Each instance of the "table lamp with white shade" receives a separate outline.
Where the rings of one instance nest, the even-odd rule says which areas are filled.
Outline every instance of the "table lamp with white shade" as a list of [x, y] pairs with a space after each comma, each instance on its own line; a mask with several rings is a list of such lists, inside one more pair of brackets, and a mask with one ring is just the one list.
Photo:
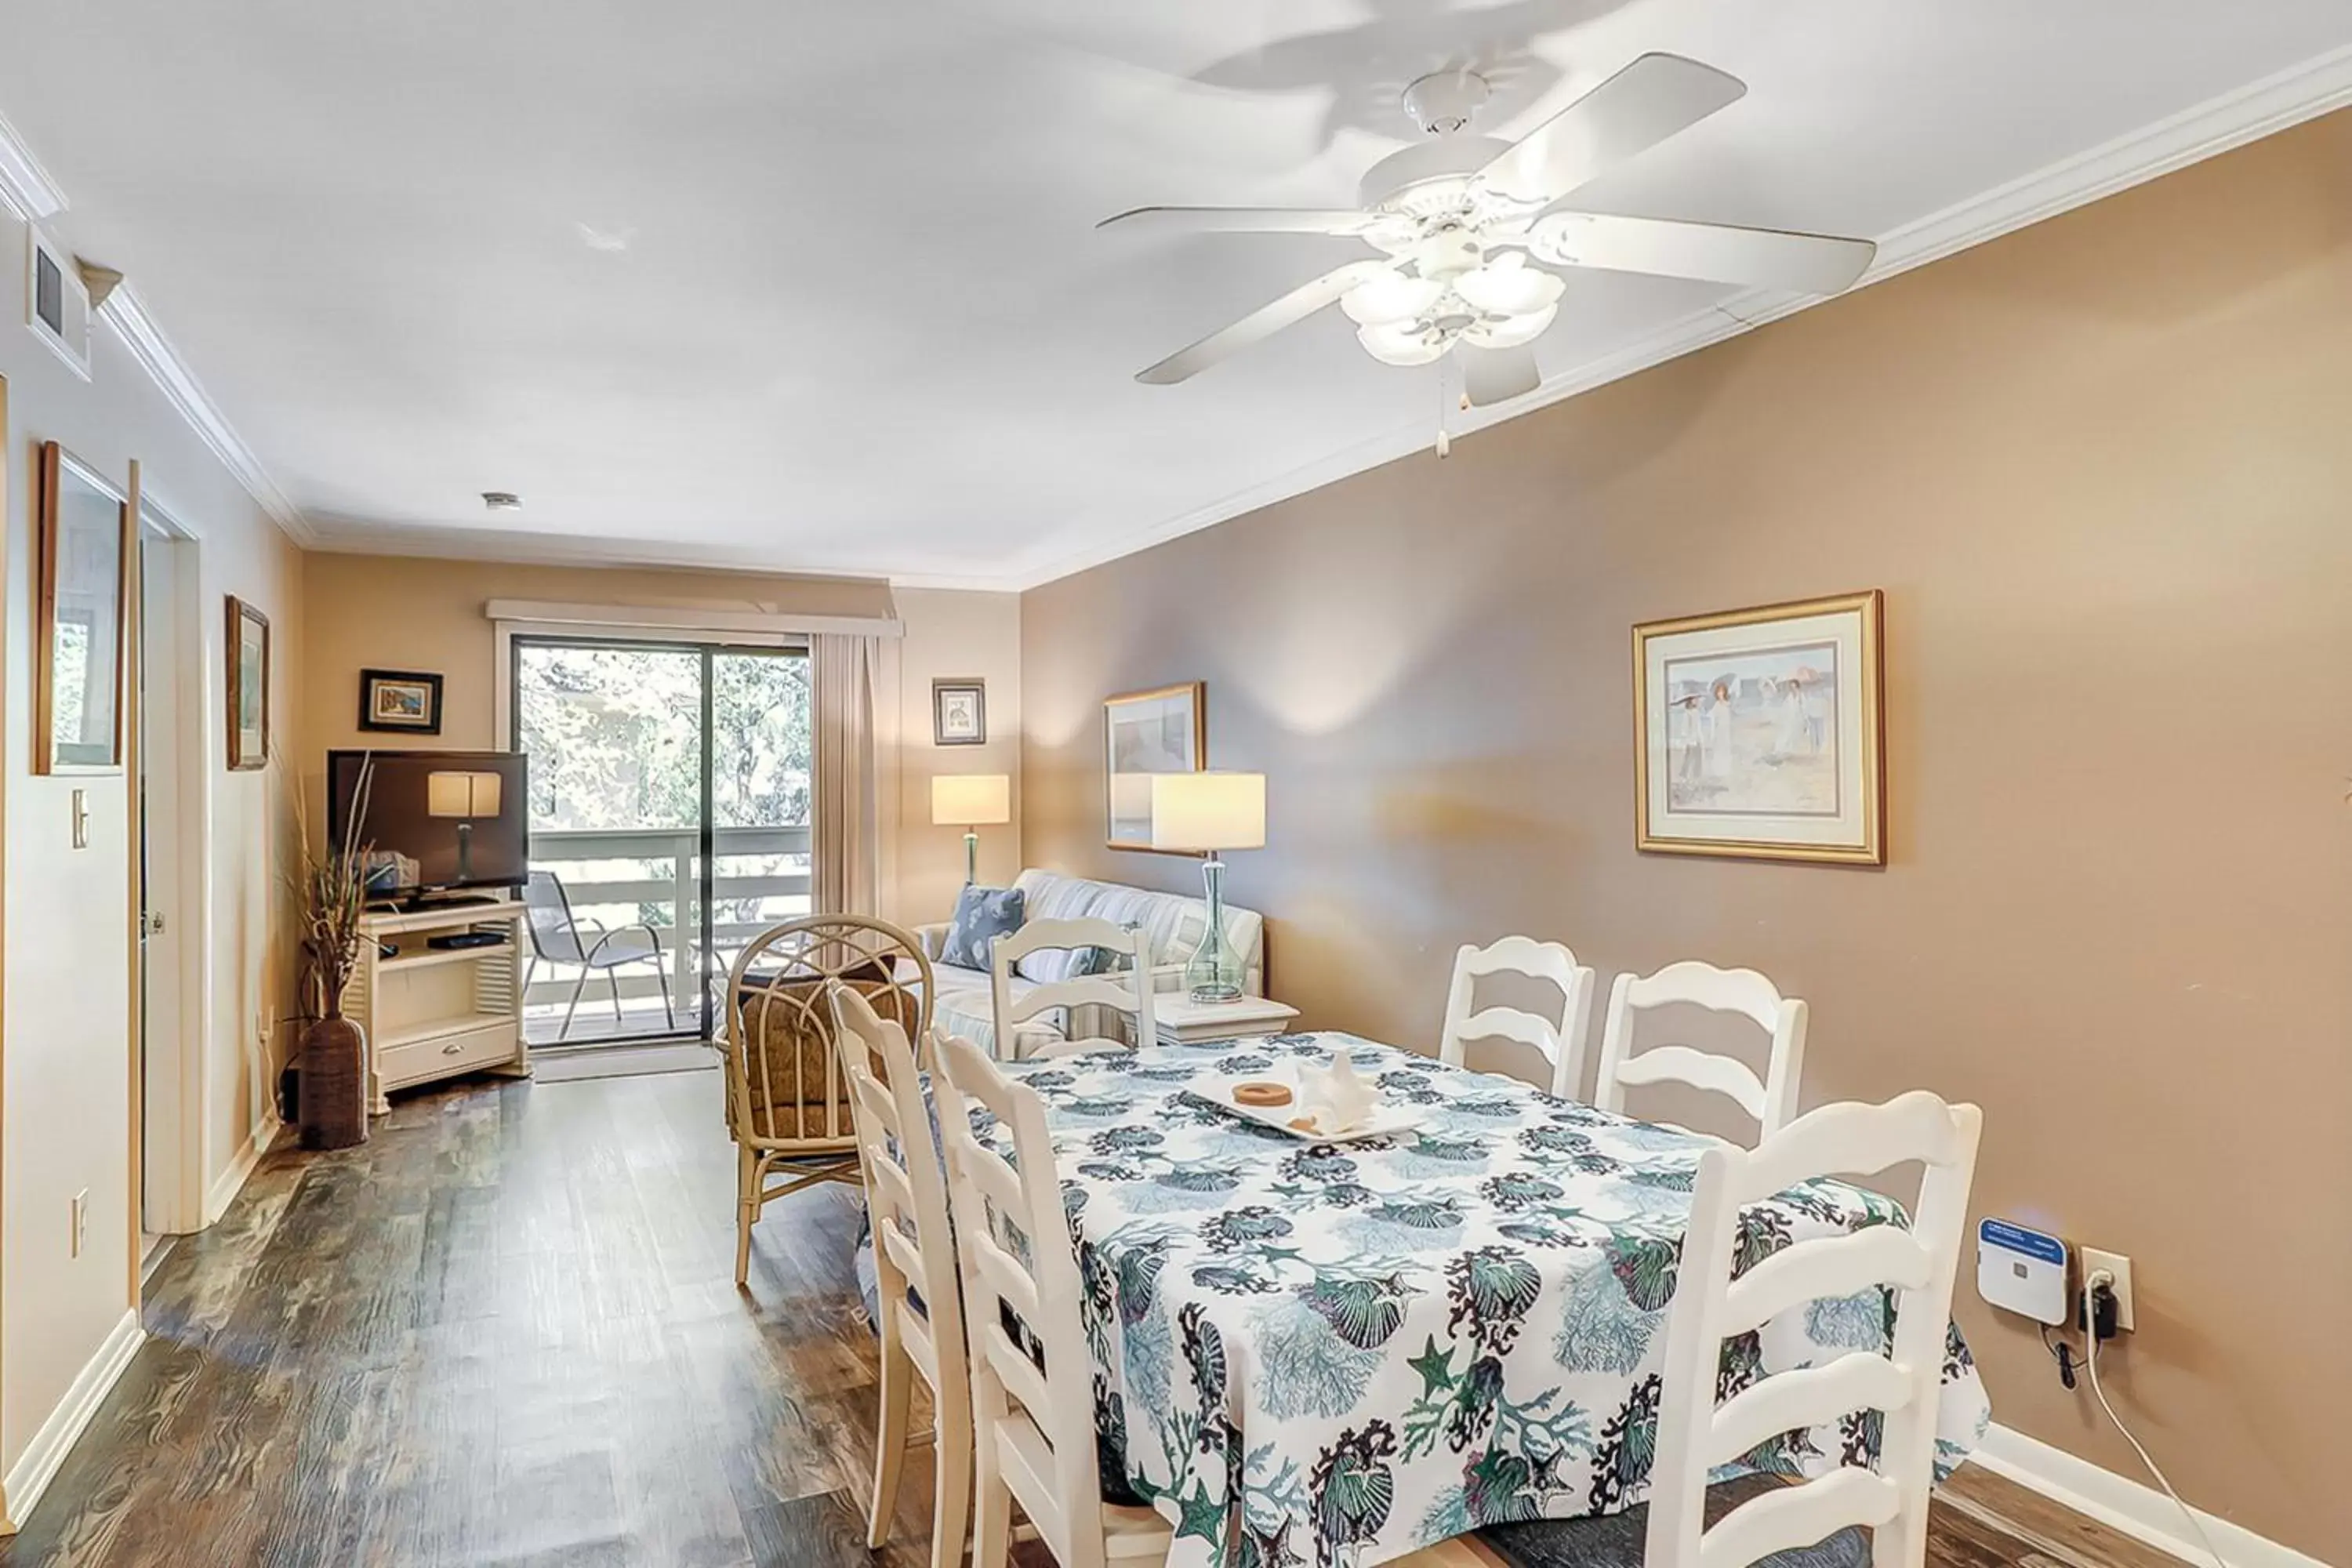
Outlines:
[[936, 775], [931, 781], [932, 821], [935, 826], [963, 826], [967, 858], [967, 886], [977, 885], [977, 826], [1010, 823], [1009, 776], [999, 774]]
[[1239, 960], [1224, 932], [1222, 850], [1264, 847], [1265, 781], [1261, 773], [1205, 771], [1151, 774], [1151, 845], [1154, 849], [1204, 853], [1203, 870], [1207, 907], [1206, 931], [1184, 973], [1192, 1001], [1204, 1003], [1238, 1001], [1243, 994]]
[[427, 813], [431, 817], [457, 819], [457, 864], [456, 880], [463, 885], [472, 880], [469, 860], [473, 819], [499, 816], [501, 805], [501, 776], [494, 772], [451, 771], [432, 771], [427, 777]]

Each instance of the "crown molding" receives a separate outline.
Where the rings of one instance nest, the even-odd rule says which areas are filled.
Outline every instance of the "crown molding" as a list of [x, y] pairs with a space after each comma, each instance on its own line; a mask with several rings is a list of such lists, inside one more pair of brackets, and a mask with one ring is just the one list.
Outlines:
[[[2352, 104], [2352, 46], [2310, 59], [1906, 225], [1880, 240], [1877, 260], [1855, 288], [1862, 289]], [[1434, 437], [1424, 420], [1370, 437], [1174, 518], [1123, 527], [1114, 520], [1096, 520], [1064, 531], [1089, 539], [1080, 550], [1057, 549], [1054, 542], [1025, 555], [1003, 576], [940, 579], [940, 585], [1032, 589], [1431, 447]], [[1471, 411], [1451, 427], [1456, 437], [1512, 419], [1820, 304], [1823, 298], [1754, 289], [1678, 318], [1618, 351], [1549, 376], [1538, 391], [1496, 409]]]
[[307, 547], [326, 554], [352, 554], [517, 565], [556, 565], [750, 574], [923, 586], [923, 581], [894, 575], [886, 568], [812, 565], [756, 549], [741, 549], [721, 544], [514, 530], [470, 529], [443, 525], [387, 523], [330, 514], [309, 519], [317, 537]]
[[65, 209], [68, 204], [64, 194], [5, 118], [0, 115], [0, 199], [26, 221], [37, 222]]
[[[163, 332], [132, 287], [127, 282], [119, 285], [94, 315], [109, 324], [176, 411], [279, 528], [299, 545], [315, 546], [318, 536], [233, 427]], [[68, 198], [13, 126], [0, 115], [0, 200], [27, 222], [39, 222], [68, 207]]]
[[[721, 545], [693, 547], [523, 533], [486, 534], [453, 529], [415, 530], [341, 519], [315, 529], [285, 496], [177, 353], [130, 285], [124, 284], [98, 313], [110, 324], [176, 409], [281, 529], [304, 548], [592, 564], [693, 567], [823, 575], [885, 575], [893, 585], [993, 592], [1024, 592], [1429, 448], [1433, 437], [1425, 420], [1392, 427], [1177, 516], [1140, 522], [1114, 517], [1087, 520], [994, 571], [819, 572]], [[2352, 104], [2352, 47], [2324, 54], [1913, 222], [1883, 237], [1875, 264], [1856, 287], [1871, 285]], [[1527, 398], [1461, 416], [1453, 434], [1473, 434], [1825, 302], [1814, 297], [1751, 290], [1691, 312], [1606, 355], [1558, 372]], [[32, 221], [65, 209], [66, 196], [5, 120], [0, 118], [0, 199]]]
[[278, 527], [299, 546], [317, 547], [320, 536], [280, 489], [234, 428], [160, 327], [133, 287], [127, 281], [118, 286], [98, 311], [179, 414]]

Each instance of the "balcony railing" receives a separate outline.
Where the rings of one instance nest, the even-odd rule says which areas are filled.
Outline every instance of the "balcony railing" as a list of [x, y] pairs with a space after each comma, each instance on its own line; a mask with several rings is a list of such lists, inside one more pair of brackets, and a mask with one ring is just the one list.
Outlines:
[[[609, 930], [649, 921], [659, 934], [680, 1029], [698, 1026], [700, 946], [699, 829], [649, 828], [606, 831], [531, 831], [531, 866], [560, 878], [586, 944], [593, 944], [591, 922]], [[713, 832], [714, 869], [712, 943], [714, 984], [750, 938], [776, 922], [809, 911], [812, 837], [807, 826], [717, 828]], [[574, 965], [538, 963], [526, 993], [526, 1006], [563, 1008], [581, 973]], [[651, 964], [633, 964], [614, 972], [624, 1004], [651, 998], [657, 1013], [662, 984]], [[571, 1038], [593, 1037], [601, 1032], [596, 1016], [610, 1007], [604, 976], [591, 979]]]

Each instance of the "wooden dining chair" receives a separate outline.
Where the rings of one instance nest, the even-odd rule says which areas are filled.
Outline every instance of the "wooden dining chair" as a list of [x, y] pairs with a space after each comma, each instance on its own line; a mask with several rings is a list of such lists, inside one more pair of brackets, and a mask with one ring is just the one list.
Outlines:
[[[1457, 952], [1439, 1048], [1439, 1058], [1447, 1066], [1463, 1067], [1467, 1040], [1503, 1037], [1537, 1051], [1549, 1066], [1549, 1082], [1535, 1084], [1560, 1099], [1574, 1099], [1580, 1089], [1595, 974], [1567, 946], [1512, 934], [1481, 949], [1465, 943]], [[1503, 1005], [1474, 1010], [1474, 991], [1478, 981], [1497, 975], [1512, 975], [1551, 984], [1560, 992], [1561, 1003], [1557, 1017]]]
[[[1938, 1402], [1951, 1306], [1981, 1124], [1980, 1110], [1916, 1090], [1883, 1105], [1844, 1103], [1820, 1108], [1765, 1139], [1754, 1152], [1720, 1145], [1702, 1153], [1668, 1326], [1643, 1562], [1652, 1568], [1737, 1568], [1859, 1525], [1870, 1528], [1875, 1568], [1919, 1568], [1926, 1563]], [[1847, 1234], [1799, 1240], [1737, 1274], [1741, 1210], [1815, 1177], [1864, 1177], [1915, 1162], [1926, 1172], [1910, 1228], [1881, 1223]], [[1723, 1344], [1812, 1300], [1843, 1299], [1884, 1287], [1894, 1291], [1895, 1324], [1891, 1353], [1852, 1352], [1811, 1367], [1769, 1374], [1717, 1405]], [[1875, 1468], [1843, 1467], [1822, 1478], [1771, 1489], [1708, 1526], [1705, 1517], [1709, 1476], [1773, 1436], [1880, 1411], [1883, 1433]]]
[[[1127, 1043], [1083, 1027], [1084, 1009], [1102, 1006], [1133, 1017], [1134, 1044], [1148, 1046], [1155, 1042], [1155, 976], [1150, 963], [1150, 933], [1096, 918], [1039, 919], [995, 940], [991, 957], [994, 1051], [999, 1059], [1012, 1060]], [[1037, 1045], [1040, 1030], [1021, 1030], [1022, 1025], [1058, 1007], [1069, 1022], [1060, 1037]], [[1024, 959], [1040, 952], [1058, 955], [1046, 978], [1025, 981], [1015, 971]], [[1119, 964], [1100, 970], [1082, 967], [1090, 963]]]
[[[1617, 1514], [1488, 1527], [1481, 1541], [1507, 1563], [1572, 1563], [1591, 1568], [1923, 1568], [1947, 1332], [1981, 1120], [1974, 1105], [1951, 1106], [1921, 1090], [1880, 1106], [1842, 1103], [1812, 1111], [1749, 1151], [1721, 1143], [1702, 1153], [1666, 1331], [1648, 1501]], [[1919, 1204], [1909, 1230], [1893, 1223], [1798, 1240], [1738, 1273], [1742, 1209], [1816, 1176], [1865, 1176], [1915, 1162], [1926, 1168]], [[1717, 1405], [1724, 1343], [1811, 1300], [1862, 1294], [1892, 1286], [1895, 1326], [1890, 1352], [1854, 1352], [1812, 1366], [1766, 1374]], [[1875, 1411], [1881, 1414], [1881, 1446], [1874, 1468], [1844, 1468], [1811, 1481], [1759, 1472], [1710, 1484], [1710, 1476], [1770, 1437]]]
[[792, 919], [758, 934], [740, 952], [727, 980], [725, 1020], [726, 1102], [729, 1128], [738, 1148], [738, 1240], [736, 1284], [747, 1284], [753, 1227], [765, 1205], [820, 1183], [859, 1181], [860, 1157], [847, 1088], [841, 1072], [830, 994], [832, 982], [846, 984], [918, 1039], [928, 1027], [935, 978], [919, 940], [894, 924], [858, 915], [821, 915]]
[[[1696, 960], [1672, 963], [1650, 976], [1620, 975], [1613, 985], [1604, 1031], [1593, 1103], [1603, 1110], [1623, 1113], [1626, 1088], [1665, 1082], [1680, 1083], [1728, 1097], [1759, 1123], [1759, 1137], [1768, 1137], [1788, 1125], [1795, 1114], [1807, 1021], [1807, 1005], [1801, 999], [1783, 997], [1766, 977], [1749, 969], [1726, 970]], [[1772, 1043], [1764, 1077], [1734, 1058], [1677, 1043], [1639, 1048], [1634, 1037], [1640, 1015], [1672, 1005], [1687, 1005], [1747, 1016], [1767, 1031]]]
[[872, 1237], [878, 1294], [879, 1389], [876, 1471], [868, 1517], [868, 1547], [878, 1551], [889, 1539], [908, 1440], [911, 1374], [919, 1375], [932, 1394], [935, 1438], [931, 1568], [953, 1568], [961, 1562], [969, 1521], [973, 1444], [971, 1376], [946, 1181], [913, 1048], [899, 1023], [881, 1016], [860, 993], [836, 982], [829, 989], [843, 1069], [850, 1093]]
[[[1010, 1079], [976, 1046], [959, 1037], [937, 1038], [935, 1091], [946, 1150], [971, 1336], [975, 1443], [974, 1568], [1004, 1568], [1010, 1552], [1013, 1503], [1018, 1504], [1061, 1568], [1104, 1568], [1111, 1560], [1142, 1568], [1164, 1563], [1172, 1534], [1170, 1523], [1152, 1510], [1104, 1502], [1097, 1456], [1092, 1366], [1081, 1306], [1085, 1298], [1043, 1102], [1035, 1090]], [[1010, 1135], [1013, 1162], [982, 1142], [972, 1127], [972, 1113], [983, 1110]], [[1009, 1333], [1003, 1310], [1010, 1310], [1035, 1353]]]

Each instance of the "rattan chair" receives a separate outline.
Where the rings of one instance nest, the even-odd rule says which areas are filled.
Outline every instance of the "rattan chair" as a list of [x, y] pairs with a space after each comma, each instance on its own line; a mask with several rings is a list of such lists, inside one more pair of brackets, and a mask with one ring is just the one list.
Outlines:
[[[899, 1025], [910, 1039], [921, 1039], [929, 1027], [934, 987], [932, 968], [915, 936], [887, 921], [854, 915], [818, 915], [790, 921], [763, 931], [746, 945], [730, 972], [726, 997], [727, 1112], [739, 1159], [737, 1285], [747, 1283], [752, 1227], [766, 1204], [824, 1182], [858, 1183], [859, 1163], [850, 1094], [835, 1046], [835, 1029], [827, 986], [836, 980], [863, 995], [878, 1016]], [[781, 1167], [786, 1179], [770, 1184]]]

